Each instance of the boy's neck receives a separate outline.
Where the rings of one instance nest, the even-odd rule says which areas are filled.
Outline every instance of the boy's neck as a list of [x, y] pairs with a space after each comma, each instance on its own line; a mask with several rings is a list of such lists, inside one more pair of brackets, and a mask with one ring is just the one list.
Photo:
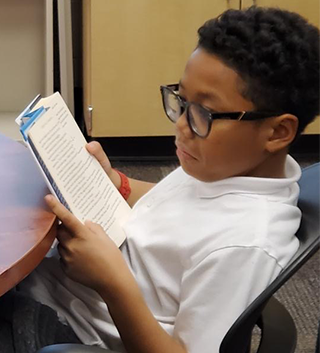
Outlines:
[[264, 161], [253, 170], [251, 171], [250, 176], [256, 177], [269, 178], [285, 178], [285, 165], [287, 156], [287, 152], [288, 151], [284, 150], [279, 152], [278, 153], [269, 155]]

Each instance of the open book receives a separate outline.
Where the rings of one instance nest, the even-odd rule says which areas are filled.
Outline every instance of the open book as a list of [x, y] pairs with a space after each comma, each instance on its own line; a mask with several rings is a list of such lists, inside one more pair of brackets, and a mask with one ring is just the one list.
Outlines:
[[46, 98], [36, 97], [20, 115], [16, 120], [25, 141], [32, 153], [45, 178], [50, 190], [60, 201], [66, 207], [82, 222], [90, 220], [101, 225], [114, 242], [119, 246], [126, 239], [122, 226], [130, 214], [131, 209], [111, 181], [97, 160], [89, 154], [85, 147], [87, 142], [60, 94], [58, 92]]

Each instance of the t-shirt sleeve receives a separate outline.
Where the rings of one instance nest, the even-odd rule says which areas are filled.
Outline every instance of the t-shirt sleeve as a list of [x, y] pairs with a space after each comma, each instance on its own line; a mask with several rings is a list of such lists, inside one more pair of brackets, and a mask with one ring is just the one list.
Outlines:
[[221, 342], [226, 333], [236, 319], [243, 311], [268, 285], [279, 273], [281, 269], [276, 260], [263, 250], [255, 247], [231, 247], [215, 251], [210, 254], [195, 267], [186, 271], [182, 279], [180, 305], [174, 328], [173, 336], [185, 344], [189, 353], [218, 353]]

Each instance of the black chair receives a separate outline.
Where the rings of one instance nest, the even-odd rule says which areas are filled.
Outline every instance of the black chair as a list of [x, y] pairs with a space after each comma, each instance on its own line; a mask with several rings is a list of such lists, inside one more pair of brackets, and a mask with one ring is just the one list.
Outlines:
[[301, 179], [299, 183], [301, 190], [298, 205], [302, 212], [302, 219], [300, 227], [297, 233], [300, 243], [300, 248], [291, 261], [281, 273], [259, 296], [244, 312], [236, 321], [225, 336], [220, 347], [220, 353], [248, 353], [250, 350], [250, 346], [252, 331], [256, 324], [261, 328], [261, 340], [257, 353], [294, 353], [297, 339], [296, 327], [290, 315], [283, 305], [276, 300], [273, 295], [320, 247], [320, 212], [319, 205], [320, 193], [319, 189], [320, 173], [320, 164], [318, 163], [304, 169]]
[[[303, 170], [302, 178], [299, 183], [301, 190], [299, 201], [299, 207], [302, 212], [302, 221], [296, 236], [300, 239], [300, 248], [288, 265], [280, 274], [252, 303], [235, 322], [229, 330], [223, 340], [220, 347], [220, 353], [249, 353], [253, 328], [257, 324], [261, 329], [261, 338], [259, 347], [256, 353], [293, 353], [296, 347], [297, 335], [296, 328], [292, 318], [284, 306], [272, 296], [320, 247], [320, 221], [319, 217], [320, 213], [319, 205], [320, 193], [319, 188], [320, 172], [320, 164], [318, 163]], [[99, 348], [73, 344], [62, 344], [45, 347], [37, 353], [116, 353], [116, 352]]]
[[316, 347], [315, 353], [319, 353], [320, 351], [320, 320], [318, 323], [318, 330], [317, 334]]

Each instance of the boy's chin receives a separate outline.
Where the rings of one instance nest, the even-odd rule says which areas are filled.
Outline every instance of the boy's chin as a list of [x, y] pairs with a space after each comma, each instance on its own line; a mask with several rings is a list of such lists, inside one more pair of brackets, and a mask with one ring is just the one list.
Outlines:
[[194, 178], [202, 182], [213, 182], [219, 180], [224, 178], [219, 178], [214, 176], [210, 176], [205, 173], [201, 173], [198, 169], [192, 168], [188, 165], [180, 162], [180, 165], [185, 173]]

